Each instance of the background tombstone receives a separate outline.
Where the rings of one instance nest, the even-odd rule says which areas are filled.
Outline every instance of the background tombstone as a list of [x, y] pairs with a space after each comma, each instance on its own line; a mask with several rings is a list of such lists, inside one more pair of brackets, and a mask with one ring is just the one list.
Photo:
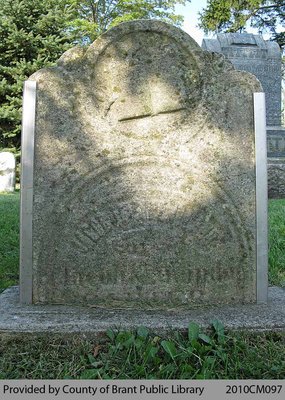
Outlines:
[[281, 52], [277, 42], [265, 41], [261, 35], [256, 35], [245, 33], [227, 33], [225, 34], [217, 34], [217, 39], [204, 39], [201, 47], [209, 51], [223, 53], [226, 58], [232, 62], [235, 68], [252, 73], [260, 80], [266, 96], [267, 132], [268, 175], [268, 189], [269, 197], [285, 197], [285, 128], [281, 126], [281, 88], [282, 84], [281, 61]]
[[206, 50], [224, 54], [226, 58], [232, 62], [236, 69], [246, 71], [255, 75], [260, 81], [264, 90], [266, 99], [266, 108], [267, 126], [279, 127], [281, 124], [281, 81], [282, 77], [281, 70], [281, 52], [279, 46], [276, 42], [269, 41], [265, 41], [261, 35], [255, 35], [247, 33], [228, 33], [224, 34], [217, 34], [217, 39], [204, 39], [201, 47]]
[[13, 154], [9, 152], [0, 152], [0, 192], [13, 192], [15, 188], [15, 171], [16, 167], [15, 158]]
[[[78, 47], [65, 53], [56, 67], [39, 71], [29, 79], [37, 82], [37, 89], [32, 228], [32, 295], [34, 303], [87, 304], [116, 307], [131, 307], [147, 309], [168, 309], [199, 305], [250, 302], [256, 302], [256, 189], [253, 93], [262, 90], [254, 76], [233, 69], [232, 65], [219, 56], [204, 51], [182, 30], [157, 21], [133, 21], [113, 28], [93, 43], [86, 52]], [[22, 260], [22, 269], [31, 267]]]

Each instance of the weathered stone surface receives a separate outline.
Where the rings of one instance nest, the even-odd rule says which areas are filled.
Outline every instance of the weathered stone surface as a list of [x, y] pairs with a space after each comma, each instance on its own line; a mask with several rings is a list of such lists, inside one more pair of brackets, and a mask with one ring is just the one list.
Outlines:
[[226, 33], [217, 35], [217, 39], [203, 39], [202, 47], [207, 50], [224, 54], [226, 58], [232, 62], [236, 69], [246, 71], [255, 75], [260, 81], [264, 90], [266, 98], [267, 122], [268, 126], [281, 126], [281, 83], [282, 79], [281, 64], [281, 50], [276, 42], [269, 41], [265, 41], [261, 35], [255, 35], [247, 33]]
[[272, 159], [268, 161], [268, 197], [271, 198], [285, 198], [285, 166], [284, 159], [278, 159], [280, 160], [274, 159], [276, 160]]
[[0, 192], [13, 192], [15, 188], [15, 170], [16, 166], [15, 162], [15, 158], [13, 154], [8, 152], [0, 152]]
[[64, 54], [56, 67], [39, 71], [30, 78], [38, 82], [33, 214], [33, 302], [38, 303], [76, 303], [150, 309], [159, 308], [169, 309], [197, 305], [256, 301], [255, 190], [255, 173], [252, 93], [261, 90], [259, 82], [249, 74], [235, 70], [223, 57], [203, 51], [189, 36], [180, 30], [158, 21], [137, 21], [123, 24], [109, 31], [91, 45], [87, 51], [76, 48]]
[[279, 157], [280, 158], [284, 158], [285, 156], [285, 127], [267, 127], [267, 156], [270, 158], [275, 158], [277, 162]]
[[164, 332], [176, 330], [188, 331], [189, 320], [195, 322], [201, 327], [211, 329], [212, 321], [216, 319], [220, 320], [226, 329], [258, 332], [267, 331], [285, 331], [285, 287], [269, 287], [269, 298], [268, 304], [224, 305], [219, 307], [215, 306], [203, 308], [192, 308], [180, 311], [172, 310], [146, 310], [112, 309], [97, 307], [88, 307], [64, 305], [20, 305], [19, 300], [19, 292], [18, 287], [10, 287], [0, 294], [0, 342], [13, 338], [18, 334], [23, 338], [28, 334], [34, 334], [36, 339], [42, 335], [54, 335], [58, 334], [62, 337], [71, 334], [78, 334], [94, 338], [111, 329], [117, 329], [128, 330], [143, 326], [147, 327], [160, 335]]

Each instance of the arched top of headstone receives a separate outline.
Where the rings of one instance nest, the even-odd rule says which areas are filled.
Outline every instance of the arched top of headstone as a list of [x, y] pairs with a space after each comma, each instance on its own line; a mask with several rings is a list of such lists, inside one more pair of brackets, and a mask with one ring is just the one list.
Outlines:
[[[113, 42], [120, 41], [124, 36], [133, 35], [137, 33], [156, 33], [164, 36], [173, 38], [180, 45], [189, 51], [201, 51], [201, 49], [194, 39], [185, 32], [174, 26], [164, 22], [156, 20], [135, 20], [131, 21], [125, 22], [119, 25], [114, 27], [103, 34], [90, 45], [86, 53], [86, 58], [93, 62], [95, 61], [100, 53], [104, 52], [109, 45]], [[59, 61], [59, 65], [67, 64], [82, 56], [82, 49], [76, 47], [63, 54]]]
[[[246, 48], [246, 47], [254, 49], [260, 50], [267, 53], [267, 58], [275, 58], [279, 59], [281, 57], [281, 53], [279, 45], [275, 42], [269, 41], [264, 40], [263, 35], [256, 35], [248, 33], [218, 33], [216, 39], [204, 39], [201, 47], [208, 51], [222, 53], [225, 49], [232, 48]], [[260, 56], [262, 57], [263, 52], [260, 52]]]
[[[207, 55], [205, 52], [190, 35], [178, 28], [165, 22], [156, 20], [132, 20], [121, 24], [112, 28], [100, 36], [88, 47], [76, 46], [68, 50], [61, 56], [57, 62], [57, 66], [73, 73], [78, 72], [78, 76], [88, 78], [91, 72], [93, 75], [94, 66], [102, 54], [106, 53], [108, 48], [113, 44], [125, 41], [132, 37], [133, 44], [138, 38], [145, 48], [148, 48], [149, 43], [144, 43], [143, 39], [152, 35], [154, 38], [151, 44], [151, 48], [159, 45], [157, 38], [161, 38], [161, 40], [167, 47], [167, 39], [172, 41], [178, 49], [182, 50], [184, 54], [189, 53], [200, 70], [204, 68], [218, 72], [215, 63], [219, 65], [218, 71], [233, 69], [230, 63], [225, 60], [221, 64], [221, 56]], [[56, 67], [41, 69], [34, 74], [28, 79], [33, 80], [38, 80], [42, 74], [48, 71], [55, 73], [57, 71]], [[117, 57], [126, 57], [126, 50], [117, 48], [117, 54], [111, 55]], [[166, 58], [170, 55], [166, 53]], [[206, 50], [212, 51], [210, 48]], [[203, 72], [199, 72], [203, 75]]]
[[[38, 71], [29, 79], [46, 82], [45, 96], [49, 94], [57, 105], [68, 102], [69, 113], [74, 115], [74, 110], [81, 108], [77, 115], [92, 115], [117, 129], [124, 122], [129, 122], [139, 118], [161, 115], [165, 113], [176, 113], [179, 120], [185, 115], [189, 119], [200, 105], [210, 110], [215, 119], [219, 112], [220, 95], [224, 98], [223, 87], [228, 86], [224, 93], [232, 99], [230, 92], [243, 83], [251, 92], [260, 90], [260, 86], [252, 76], [234, 69], [231, 63], [219, 54], [212, 54], [202, 49], [189, 35], [178, 28], [158, 20], [136, 20], [121, 24], [109, 30], [92, 43], [87, 49], [76, 47], [63, 54], [56, 66]], [[217, 79], [221, 84], [213, 84]], [[215, 104], [212, 103], [215, 96]], [[213, 89], [215, 94], [211, 95]]]
[[125, 22], [111, 29], [102, 35], [96, 40], [91, 45], [88, 50], [88, 56], [92, 58], [97, 53], [102, 52], [111, 42], [119, 40], [123, 37], [127, 35], [132, 35], [136, 33], [151, 33], [149, 32], [157, 33], [161, 35], [173, 38], [179, 44], [190, 51], [201, 51], [200, 47], [193, 38], [188, 35], [187, 33], [176, 27], [167, 23], [161, 21], [155, 20], [135, 20], [133, 21]]

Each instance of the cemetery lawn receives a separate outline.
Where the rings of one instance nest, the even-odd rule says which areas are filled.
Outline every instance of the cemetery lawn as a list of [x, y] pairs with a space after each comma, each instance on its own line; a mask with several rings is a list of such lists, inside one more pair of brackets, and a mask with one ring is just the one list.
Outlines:
[[[141, 326], [136, 332], [110, 332], [98, 339], [67, 338], [39, 336], [37, 338], [30, 336], [8, 338], [0, 334], [0, 379], [61, 379], [66, 378], [85, 379], [194, 379], [285, 379], [285, 333], [243, 333], [225, 332], [219, 321], [215, 321], [211, 332], [203, 333], [196, 324], [190, 324], [188, 331], [184, 336], [175, 331], [166, 336], [156, 336]], [[10, 194], [0, 194], [0, 292], [11, 285], [18, 284], [19, 240], [19, 193]], [[270, 266], [269, 278], [271, 284], [285, 286], [285, 200], [271, 200], [269, 204], [270, 248], [269, 262]]]
[[0, 292], [6, 288], [18, 283], [19, 259], [19, 207], [20, 195], [18, 190], [14, 193], [10, 194], [1, 194], [0, 197]]
[[285, 333], [265, 333], [261, 334], [251, 333], [226, 333], [219, 322], [215, 321], [211, 332], [202, 333], [196, 324], [190, 323], [188, 331], [184, 334], [173, 332], [163, 336], [156, 336], [143, 327], [131, 332], [120, 332], [108, 331], [106, 335], [96, 339], [84, 339], [77, 337], [70, 338], [48, 337], [13, 337], [0, 339], [0, 379], [285, 379]]
[[276, 200], [269, 200], [269, 245], [270, 249], [269, 254], [269, 280], [270, 284], [278, 286], [285, 286], [285, 199], [280, 199]]

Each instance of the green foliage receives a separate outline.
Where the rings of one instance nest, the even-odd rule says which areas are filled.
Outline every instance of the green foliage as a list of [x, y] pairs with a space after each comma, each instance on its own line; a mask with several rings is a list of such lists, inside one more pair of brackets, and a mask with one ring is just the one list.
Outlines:
[[195, 323], [191, 322], [189, 325], [188, 330], [188, 338], [190, 342], [191, 342], [198, 339], [199, 337], [199, 326]]
[[159, 19], [179, 26], [183, 21], [182, 17], [175, 14], [175, 6], [178, 4], [184, 4], [192, 0], [73, 0], [72, 3], [76, 9], [77, 14], [77, 18], [71, 22], [72, 29], [75, 29], [76, 35], [84, 44], [94, 41], [97, 37], [108, 29], [120, 23], [136, 19]]
[[282, 48], [285, 44], [285, 32], [278, 33], [278, 25], [284, 26], [285, 18], [285, 5], [284, 0], [208, 0], [206, 8], [200, 14], [200, 27], [204, 29], [207, 32], [218, 32], [216, 31], [232, 32], [243, 31], [248, 21], [251, 26], [257, 28], [260, 33], [270, 32], [272, 40], [277, 41]]
[[1, 194], [0, 197], [0, 266], [0, 292], [4, 289], [12, 285], [15, 285], [18, 281], [19, 259], [19, 193], [15, 193], [13, 194]]
[[187, 0], [78, 0], [1, 0], [0, 5], [0, 149], [7, 148], [14, 148], [17, 152], [20, 147], [20, 140], [23, 81], [36, 71], [44, 67], [50, 66], [69, 48], [77, 44], [88, 44], [109, 28], [122, 22], [140, 18], [158, 18], [169, 22], [178, 25], [182, 22], [182, 17], [174, 14], [175, 4], [184, 4]]
[[10, 340], [0, 340], [0, 379], [4, 379], [9, 376], [12, 380], [22, 377], [28, 379], [34, 378], [37, 379], [62, 379], [63, 377], [76, 376], [82, 373], [86, 368], [86, 355], [92, 351], [92, 343], [75, 338], [68, 341], [55, 337], [48, 337], [27, 335], [22, 337], [14, 337]]
[[271, 284], [277, 285], [285, 287], [285, 199], [280, 199], [278, 200], [270, 200], [269, 205], [269, 280]]
[[[8, 339], [0, 338], [0, 379], [136, 379], [282, 379], [285, 375], [284, 348], [285, 334], [249, 334], [225, 333], [221, 323], [216, 321], [211, 331], [207, 335], [199, 332], [199, 337], [193, 338], [193, 333], [202, 330], [197, 324], [189, 323], [188, 335], [175, 331], [170, 332], [167, 336], [157, 336], [150, 332], [147, 328], [141, 327], [135, 331], [109, 331], [107, 335], [93, 341], [74, 337], [68, 340], [57, 337], [26, 336]], [[223, 338], [219, 337], [220, 331], [224, 332]], [[202, 335], [208, 340], [203, 340]]]
[[[278, 359], [271, 360], [259, 355], [256, 367], [252, 358], [257, 356], [259, 345], [257, 340], [256, 346], [249, 342], [247, 337], [237, 337], [226, 334], [223, 326], [220, 321], [215, 320], [212, 324], [212, 330], [207, 334], [203, 333], [200, 327], [196, 323], [190, 322], [187, 336], [176, 331], [164, 338], [154, 335], [145, 328], [140, 328], [136, 331], [121, 331], [108, 333], [109, 341], [103, 345], [97, 345], [93, 354], [88, 354], [86, 367], [79, 377], [81, 379], [85, 378], [94, 379], [211, 379], [243, 378], [281, 377], [285, 370], [285, 365], [281, 354], [278, 354]], [[282, 341], [278, 344], [279, 352], [284, 338], [278, 338]], [[268, 364], [273, 363], [275, 367], [268, 370]], [[252, 366], [248, 365], [248, 357], [252, 362]], [[241, 354], [244, 355], [241, 361]], [[265, 342], [266, 346], [270, 343]]]
[[73, 10], [66, 0], [1, 0], [0, 5], [0, 148], [12, 147], [19, 148], [20, 144], [20, 128], [23, 82], [28, 77], [40, 68], [50, 65], [66, 50], [71, 47], [73, 38], [68, 23], [74, 14]]
[[166, 353], [170, 356], [173, 361], [175, 361], [175, 356], [177, 356], [177, 350], [175, 344], [171, 341], [167, 340], [163, 340], [161, 343], [161, 345], [165, 352]]

